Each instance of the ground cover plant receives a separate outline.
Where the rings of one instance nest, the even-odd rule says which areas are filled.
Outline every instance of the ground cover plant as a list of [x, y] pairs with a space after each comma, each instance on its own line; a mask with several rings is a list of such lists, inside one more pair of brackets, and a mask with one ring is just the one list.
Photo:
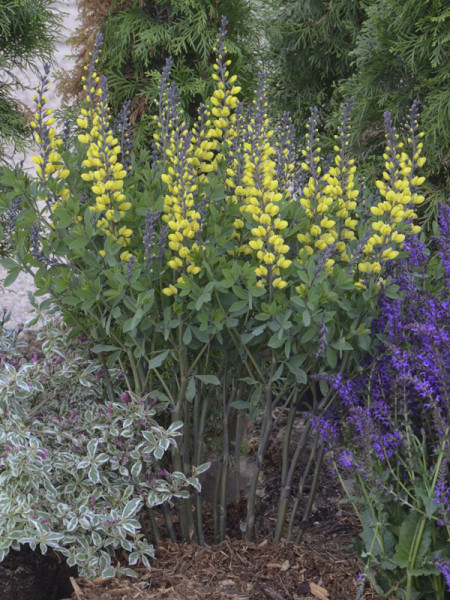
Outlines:
[[438, 251], [433, 257], [417, 239], [411, 238], [408, 243], [408, 256], [392, 266], [393, 277], [404, 291], [403, 297], [393, 300], [379, 293], [380, 311], [373, 325], [374, 334], [380, 339], [375, 357], [365, 362], [365, 374], [350, 382], [339, 376], [333, 383], [342, 400], [333, 406], [325, 416], [314, 421], [317, 429], [321, 431], [335, 469], [342, 478], [348, 472], [356, 483], [355, 492], [346, 491], [363, 528], [358, 550], [367, 575], [379, 593], [404, 599], [444, 599], [450, 588], [449, 518], [450, 500], [450, 378], [449, 348], [450, 280], [450, 209], [444, 206], [440, 213], [440, 235], [435, 241]]
[[[139, 513], [143, 506], [152, 507], [178, 496], [188, 495], [187, 487], [200, 484], [194, 477], [187, 481], [182, 473], [166, 473], [158, 465], [168, 449], [176, 444], [181, 422], [165, 430], [157, 424], [155, 403], [115, 389], [115, 399], [104, 401], [102, 369], [98, 361], [88, 360], [67, 338], [67, 328], [47, 313], [46, 320], [40, 321], [43, 356], [34, 355], [28, 361], [17, 338], [17, 332], [2, 328], [0, 339], [0, 406], [2, 413], [0, 436], [0, 563], [12, 549], [18, 550], [25, 544], [46, 554], [48, 547], [65, 557], [69, 566], [77, 566], [80, 575], [86, 577], [110, 577], [121, 574], [136, 575], [131, 566], [139, 562], [149, 567], [149, 558], [155, 555]], [[121, 548], [129, 553], [127, 565], [116, 563], [116, 553]]]
[[[302, 526], [311, 509], [324, 454], [323, 443], [309, 421], [300, 437], [293, 436], [295, 417], [306, 406], [317, 417], [337, 396], [325, 379], [311, 376], [352, 369], [371, 344], [370, 322], [379, 289], [394, 297], [398, 289], [385, 267], [402, 253], [406, 234], [417, 233], [415, 207], [424, 201], [419, 189], [424, 179], [415, 173], [424, 161], [416, 103], [408, 114], [406, 141], [401, 140], [386, 113], [385, 167], [376, 196], [365, 191], [357, 177], [355, 161], [347, 154], [351, 103], [346, 108], [336, 138], [333, 158], [323, 158], [319, 144], [317, 110], [312, 110], [297, 172], [289, 117], [273, 129], [268, 117], [263, 75], [259, 81], [255, 102], [247, 107], [238, 101], [239, 88], [224, 47], [225, 24], [223, 20], [213, 77], [215, 89], [206, 105], [201, 105], [195, 126], [189, 126], [180, 105], [177, 87], [170, 79], [171, 61], [166, 64], [160, 86], [158, 128], [152, 153], [132, 154], [127, 104], [115, 122], [110, 116], [107, 81], [96, 72], [100, 39], [85, 74], [86, 99], [80, 110], [76, 142], [66, 131], [60, 137], [44, 95], [48, 87], [48, 69], [36, 89], [35, 138], [40, 150], [35, 158], [37, 179], [30, 182], [24, 174], [3, 170], [1, 181], [10, 191], [2, 200], [2, 212], [15, 210], [11, 256], [3, 260], [10, 284], [22, 268], [33, 274], [38, 294], [49, 294], [71, 327], [71, 336], [88, 337], [89, 347], [101, 362], [109, 402], [115, 402], [114, 383], [108, 371], [119, 367], [132, 398], [148, 397], [166, 408], [158, 414], [159, 426], [169, 429], [183, 422], [182, 440], [161, 465], [168, 473], [181, 472], [188, 480], [202, 469], [204, 446], [216, 435], [221, 462], [213, 504], [216, 541], [224, 538], [226, 523], [226, 490], [232, 484], [237, 500], [240, 494], [239, 473], [244, 415], [260, 420], [260, 437], [243, 528], [249, 540], [254, 534], [258, 481], [275, 420], [275, 408], [287, 414], [278, 515], [273, 537], [301, 540]], [[176, 500], [182, 537], [203, 542], [201, 491]], [[301, 456], [312, 451], [306, 472], [292, 494], [294, 475]], [[297, 511], [305, 494], [307, 472], [313, 475], [304, 513]], [[167, 531], [176, 539], [170, 512], [165, 510]], [[228, 466], [234, 466], [230, 483]]]

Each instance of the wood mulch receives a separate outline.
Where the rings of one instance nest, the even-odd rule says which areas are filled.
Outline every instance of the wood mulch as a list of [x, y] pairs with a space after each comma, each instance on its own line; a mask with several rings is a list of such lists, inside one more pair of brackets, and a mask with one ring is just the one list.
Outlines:
[[[138, 569], [139, 577], [135, 580], [129, 578], [87, 581], [82, 579], [71, 579], [73, 589], [72, 600], [282, 600], [355, 600], [357, 593], [357, 579], [361, 569], [351, 543], [355, 522], [351, 516], [343, 515], [339, 524], [333, 529], [328, 522], [309, 529], [301, 545], [273, 542], [266, 539], [258, 543], [251, 543], [243, 539], [227, 539], [218, 545], [200, 547], [192, 543], [173, 544], [167, 541], [156, 549], [156, 558], [151, 569]], [[360, 600], [381, 600], [367, 582]]]

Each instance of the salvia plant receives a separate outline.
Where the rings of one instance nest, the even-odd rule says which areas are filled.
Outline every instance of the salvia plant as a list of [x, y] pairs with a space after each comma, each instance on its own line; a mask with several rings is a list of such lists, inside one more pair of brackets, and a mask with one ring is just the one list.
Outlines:
[[[23, 269], [33, 274], [39, 294], [49, 294], [77, 335], [88, 337], [91, 349], [104, 365], [105, 384], [114, 400], [107, 368], [120, 367], [130, 391], [167, 403], [166, 424], [183, 421], [183, 439], [171, 453], [172, 467], [188, 476], [202, 464], [206, 446], [220, 430], [220, 466], [213, 505], [216, 541], [225, 537], [227, 488], [232, 488], [235, 500], [240, 498], [240, 463], [244, 415], [260, 421], [260, 434], [244, 526], [247, 538], [254, 536], [258, 482], [269, 440], [278, 419], [287, 414], [278, 516], [274, 537], [293, 536], [300, 519], [307, 520], [317, 484], [324, 447], [309, 423], [297, 440], [294, 424], [297, 413], [307, 405], [318, 415], [336, 394], [326, 381], [315, 382], [310, 375], [341, 371], [370, 346], [370, 316], [379, 288], [394, 296], [397, 288], [384, 268], [402, 252], [406, 234], [417, 233], [415, 207], [424, 200], [418, 189], [424, 180], [415, 173], [424, 160], [416, 103], [408, 116], [406, 141], [401, 140], [386, 114], [385, 168], [375, 196], [369, 196], [360, 184], [354, 160], [347, 154], [351, 106], [349, 102], [335, 140], [335, 156], [323, 158], [319, 144], [317, 110], [312, 109], [306, 140], [297, 165], [291, 122], [286, 114], [277, 127], [270, 126], [262, 74], [254, 102], [246, 107], [237, 100], [240, 90], [226, 54], [224, 19], [213, 74], [215, 89], [208, 102], [200, 106], [194, 126], [190, 126], [180, 106], [178, 89], [170, 79], [170, 59], [163, 72], [158, 101], [157, 127], [151, 154], [133, 155], [125, 108], [120, 119], [113, 122], [109, 112], [107, 83], [96, 70], [100, 38], [84, 77], [86, 100], [80, 110], [78, 138], [73, 146], [58, 135], [44, 95], [49, 83], [45, 72], [36, 91], [35, 138], [40, 150], [35, 158], [37, 179], [31, 184], [15, 174], [5, 173], [1, 182], [11, 190], [1, 210], [7, 211], [14, 195], [24, 197], [11, 234], [14, 253], [2, 262], [9, 270], [8, 284]], [[178, 502], [182, 537], [203, 541], [202, 499], [199, 493]], [[299, 458], [313, 447], [310, 472], [293, 485]], [[306, 488], [311, 488], [303, 515], [298, 514]], [[167, 531], [175, 534], [166, 510]], [[307, 475], [316, 483], [305, 486]]]
[[[131, 566], [141, 563], [147, 567], [154, 552], [142, 515], [142, 507], [148, 510], [173, 498], [189, 495], [187, 488], [192, 485], [199, 487], [198, 479], [161, 469], [160, 464], [166, 451], [175, 445], [182, 423], [174, 423], [166, 430], [157, 425], [155, 418], [157, 407], [153, 401], [116, 390], [117, 396], [112, 400], [104, 401], [103, 371], [97, 361], [89, 361], [67, 338], [68, 328], [48, 314], [47, 321], [40, 322], [43, 354], [34, 353], [27, 359], [16, 332], [2, 328], [0, 338], [0, 408], [2, 416], [0, 437], [0, 562], [13, 549], [18, 550], [24, 543], [45, 553], [49, 548], [65, 557], [70, 566], [76, 565], [82, 577], [107, 577], [123, 574], [136, 575]], [[129, 560], [123, 564], [117, 561], [119, 549], [126, 552]]]
[[[338, 473], [363, 527], [358, 549], [367, 576], [377, 591], [385, 596], [407, 599], [445, 599], [450, 589], [450, 363], [449, 359], [450, 335], [449, 257], [450, 253], [450, 210], [446, 206], [440, 213], [440, 236], [436, 241], [439, 253], [431, 259], [423, 245], [414, 237], [407, 242], [408, 257], [401, 260], [393, 267], [393, 278], [404, 291], [404, 298], [393, 300], [379, 293], [379, 315], [373, 324], [373, 332], [379, 339], [376, 356], [365, 363], [365, 375], [353, 380], [338, 376], [332, 383], [341, 398], [326, 414], [315, 418], [315, 428], [321, 433], [334, 469]], [[349, 479], [354, 481], [354, 493], [345, 487]], [[440, 264], [432, 264], [440, 254]]]

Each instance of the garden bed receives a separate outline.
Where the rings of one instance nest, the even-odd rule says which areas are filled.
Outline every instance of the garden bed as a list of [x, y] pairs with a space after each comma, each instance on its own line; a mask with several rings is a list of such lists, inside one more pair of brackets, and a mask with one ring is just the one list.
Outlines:
[[[333, 509], [322, 522], [316, 521], [305, 533], [304, 541], [300, 546], [263, 540], [251, 543], [244, 539], [228, 539], [217, 545], [198, 546], [193, 543], [174, 544], [166, 540], [157, 549], [151, 570], [137, 569], [139, 576], [138, 580], [127, 578], [90, 581], [74, 577], [74, 573], [52, 561], [51, 555], [43, 557], [25, 550], [19, 555], [13, 552], [0, 566], [0, 588], [3, 600], [58, 600], [69, 597], [73, 600], [164, 600], [204, 599], [213, 600], [231, 599], [238, 600], [348, 600], [356, 597], [360, 566], [353, 548], [353, 539], [358, 533], [358, 525], [349, 509], [345, 508], [338, 520]], [[381, 598], [367, 585], [361, 598], [365, 600], [377, 600]]]

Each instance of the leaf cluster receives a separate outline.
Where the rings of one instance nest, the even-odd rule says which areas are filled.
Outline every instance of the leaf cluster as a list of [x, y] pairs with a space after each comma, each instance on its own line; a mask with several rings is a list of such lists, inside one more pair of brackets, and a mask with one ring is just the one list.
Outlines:
[[[37, 337], [42, 340], [43, 356], [27, 360], [14, 332], [2, 329], [0, 337], [0, 405], [3, 416], [0, 428], [0, 528], [0, 560], [4, 559], [11, 549], [19, 550], [21, 544], [37, 547], [44, 553], [51, 548], [66, 558], [69, 565], [78, 567], [80, 575], [87, 577], [112, 577], [119, 574], [136, 575], [131, 566], [141, 563], [149, 568], [149, 558], [154, 556], [153, 548], [141, 530], [140, 512], [143, 506], [151, 507], [188, 494], [186, 487], [199, 484], [194, 476], [188, 481], [182, 473], [161, 471], [161, 461], [168, 449], [175, 446], [181, 424], [174, 424], [166, 430], [157, 425], [151, 402], [131, 394], [120, 394], [120, 388], [116, 388], [113, 400], [104, 401], [105, 391], [102, 368], [98, 361], [88, 360], [80, 345], [69, 341], [70, 331], [53, 315], [47, 314], [46, 321], [38, 323], [44, 329]], [[128, 566], [117, 563], [116, 553], [121, 548], [129, 554]], [[114, 387], [119, 373], [110, 371]]]

